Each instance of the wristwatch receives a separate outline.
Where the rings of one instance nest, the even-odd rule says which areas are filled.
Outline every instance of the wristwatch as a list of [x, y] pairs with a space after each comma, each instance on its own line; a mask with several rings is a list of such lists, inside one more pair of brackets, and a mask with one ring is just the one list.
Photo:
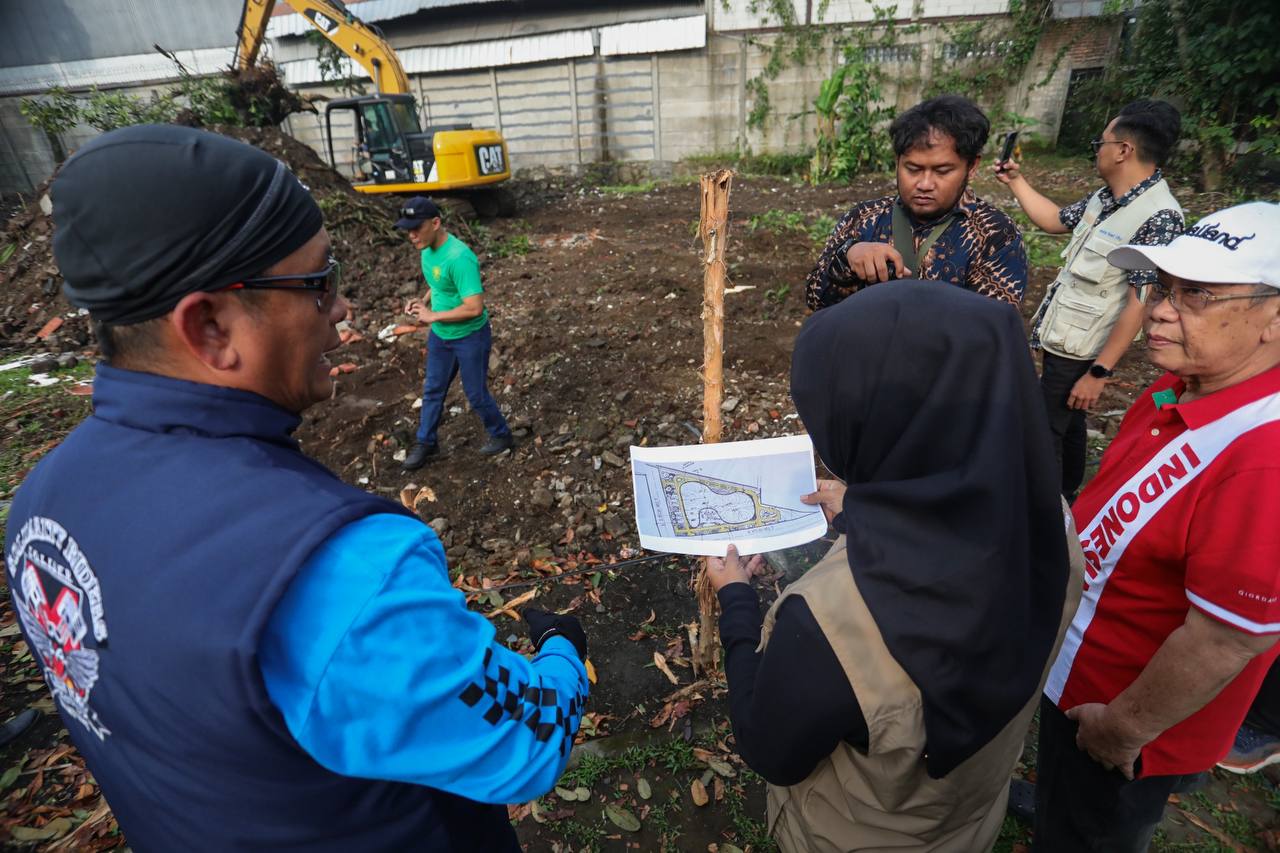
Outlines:
[[1095, 361], [1088, 370], [1089, 375], [1095, 378], [1111, 378], [1114, 374], [1114, 370], [1106, 367]]

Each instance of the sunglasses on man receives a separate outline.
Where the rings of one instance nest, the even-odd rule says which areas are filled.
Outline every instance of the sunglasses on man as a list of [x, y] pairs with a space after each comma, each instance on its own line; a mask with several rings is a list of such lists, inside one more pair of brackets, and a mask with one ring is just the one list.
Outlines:
[[1089, 142], [1095, 155], [1099, 152], [1102, 147], [1108, 144], [1130, 144], [1124, 140], [1108, 140], [1097, 138]]
[[223, 289], [228, 290], [291, 290], [318, 293], [316, 300], [317, 309], [324, 312], [332, 305], [341, 282], [341, 264], [330, 255], [325, 269], [314, 273], [295, 274], [246, 278]]

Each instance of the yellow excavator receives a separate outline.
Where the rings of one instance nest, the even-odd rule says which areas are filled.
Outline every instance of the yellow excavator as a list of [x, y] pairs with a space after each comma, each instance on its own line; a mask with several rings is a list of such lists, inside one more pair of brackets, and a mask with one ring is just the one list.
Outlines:
[[[473, 129], [468, 123], [422, 127], [408, 77], [394, 51], [378, 31], [352, 14], [340, 0], [283, 0], [370, 74], [377, 94], [327, 101], [325, 113], [326, 139], [330, 162], [334, 163], [333, 115], [341, 110], [353, 113], [356, 151], [354, 188], [361, 193], [465, 195], [482, 215], [500, 214], [509, 204], [508, 194], [493, 192], [493, 186], [511, 178], [506, 142], [495, 129]], [[256, 63], [276, 0], [245, 0], [238, 34], [235, 67], [246, 70]]]

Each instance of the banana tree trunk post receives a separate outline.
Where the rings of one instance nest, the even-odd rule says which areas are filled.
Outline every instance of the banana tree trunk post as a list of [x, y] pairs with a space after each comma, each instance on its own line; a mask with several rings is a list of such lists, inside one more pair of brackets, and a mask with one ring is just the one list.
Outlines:
[[[699, 232], [703, 244], [704, 282], [703, 318], [704, 324], [704, 414], [702, 435], [703, 443], [720, 442], [722, 426], [724, 306], [729, 200], [733, 171], [725, 169], [701, 176], [701, 214]], [[697, 648], [692, 650], [695, 666], [706, 674], [718, 671], [719, 648], [717, 624], [718, 601], [709, 580], [705, 558], [696, 580], [696, 590], [700, 616]]]

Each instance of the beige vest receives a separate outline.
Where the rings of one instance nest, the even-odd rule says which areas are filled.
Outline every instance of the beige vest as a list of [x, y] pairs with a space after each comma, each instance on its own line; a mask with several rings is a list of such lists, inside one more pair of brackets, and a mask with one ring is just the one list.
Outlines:
[[1092, 196], [1062, 255], [1065, 263], [1037, 312], [1033, 325], [1038, 327], [1041, 346], [1053, 354], [1072, 359], [1093, 360], [1101, 351], [1127, 301], [1130, 290], [1125, 271], [1110, 265], [1106, 259], [1111, 250], [1129, 242], [1140, 227], [1153, 215], [1163, 209], [1181, 209], [1163, 178], [1098, 224], [1097, 220], [1102, 211], [1101, 189]]
[[[923, 756], [925, 737], [920, 691], [889, 652], [849, 569], [843, 536], [823, 560], [783, 593], [766, 615], [761, 648], [767, 645], [779, 605], [790, 595], [802, 595], [839, 660], [865, 716], [870, 735], [867, 755], [842, 742], [802, 783], [788, 787], [768, 786], [768, 821], [770, 832], [785, 853], [832, 853], [850, 851], [928, 851], [932, 853], [976, 853], [991, 849], [1005, 814], [1009, 780], [1040, 697], [1039, 687], [1019, 714], [991, 742], [941, 780], [927, 776]], [[1045, 663], [1046, 674], [1079, 601], [1083, 580], [1083, 558], [1074, 526], [1064, 502], [1066, 531], [1071, 567], [1057, 640]]]

